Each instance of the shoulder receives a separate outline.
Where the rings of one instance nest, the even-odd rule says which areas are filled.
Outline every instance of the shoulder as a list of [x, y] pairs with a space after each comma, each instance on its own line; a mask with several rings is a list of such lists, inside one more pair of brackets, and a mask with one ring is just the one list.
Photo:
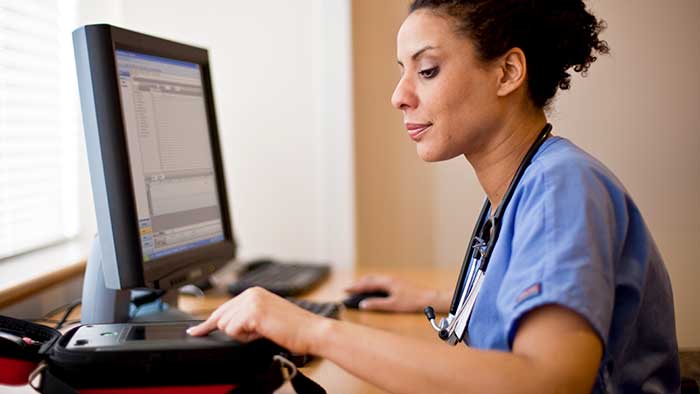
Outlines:
[[622, 184], [612, 172], [607, 167], [594, 157], [567, 139], [560, 137], [551, 137], [542, 147], [523, 176], [520, 189], [521, 198], [534, 192], [537, 198], [554, 199], [556, 203], [581, 203], [580, 199], [600, 198], [611, 199], [616, 203], [624, 203], [627, 192]]
[[[612, 313], [611, 295], [614, 291], [615, 265], [624, 241], [628, 221], [626, 216], [624, 190], [614, 175], [599, 161], [566, 139], [555, 137], [546, 142], [534, 158], [516, 189], [508, 209], [504, 213], [503, 226], [511, 242], [502, 249], [503, 256], [507, 256], [507, 268], [499, 295], [499, 308], [510, 318], [507, 333], [511, 343], [517, 330], [518, 320], [526, 313], [542, 305], [557, 304], [570, 309], [586, 319], [605, 344]], [[538, 296], [529, 296], [534, 291]]]
[[551, 248], [561, 245], [597, 245], [605, 250], [604, 254], [609, 255], [614, 254], [624, 241], [630, 220], [630, 208], [633, 204], [622, 184], [609, 169], [596, 159], [568, 140], [560, 137], [555, 137], [544, 144], [524, 174], [513, 196], [512, 211], [506, 214], [509, 222], [522, 230], [527, 229], [531, 232], [536, 228], [542, 232], [541, 236]]

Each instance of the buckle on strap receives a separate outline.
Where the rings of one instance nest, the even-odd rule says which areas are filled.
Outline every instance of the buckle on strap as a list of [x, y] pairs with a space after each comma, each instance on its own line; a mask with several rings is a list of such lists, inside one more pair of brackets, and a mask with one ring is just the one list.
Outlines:
[[280, 355], [274, 355], [273, 360], [280, 363], [280, 369], [283, 377], [285, 381], [290, 381], [296, 376], [298, 371], [296, 366], [289, 360]]
[[40, 378], [38, 384], [34, 384], [34, 382], [40, 375], [48, 366], [47, 361], [41, 361], [35, 369], [29, 374], [28, 379], [28, 385], [39, 393], [41, 390], [41, 380]]

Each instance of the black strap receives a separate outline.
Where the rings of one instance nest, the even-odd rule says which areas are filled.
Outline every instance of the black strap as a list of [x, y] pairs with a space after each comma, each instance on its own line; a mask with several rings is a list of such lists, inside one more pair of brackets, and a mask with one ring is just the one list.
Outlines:
[[293, 379], [292, 377], [291, 383], [293, 387], [297, 394], [327, 394], [324, 388], [317, 383], [311, 379], [304, 375], [298, 370], [296, 374]]
[[[281, 386], [284, 382], [284, 378], [281, 370], [282, 366], [279, 362], [275, 360], [266, 372], [257, 375], [251, 380], [242, 384], [233, 390], [230, 394], [271, 394]], [[44, 394], [79, 394], [79, 391], [64, 381], [54, 375], [49, 368], [45, 368], [42, 373], [40, 392]], [[317, 383], [298, 371], [291, 381], [292, 386], [297, 394], [326, 394], [326, 391]]]
[[40, 392], [44, 394], [79, 394], [78, 390], [77, 390], [62, 380], [58, 378], [51, 372], [49, 368], [46, 368], [42, 371], [41, 378]]
[[[279, 360], [275, 359], [270, 368], [267, 372], [258, 376], [235, 389], [231, 394], [247, 394], [272, 393], [284, 383], [284, 379], [282, 369], [285, 368]], [[291, 384], [297, 394], [326, 394], [325, 389], [317, 383], [303, 374], [297, 369], [296, 373], [291, 380]]]
[[284, 383], [284, 379], [279, 362], [275, 360], [267, 370], [254, 376], [231, 391], [231, 394], [254, 394], [258, 393], [265, 394], [271, 394]]

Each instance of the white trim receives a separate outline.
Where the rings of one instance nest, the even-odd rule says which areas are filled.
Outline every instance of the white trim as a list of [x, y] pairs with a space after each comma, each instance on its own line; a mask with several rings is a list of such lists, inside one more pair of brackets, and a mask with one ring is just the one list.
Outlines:
[[351, 5], [349, 0], [312, 0], [312, 19], [314, 24], [312, 34], [313, 74], [314, 104], [316, 116], [315, 124], [318, 138], [317, 151], [319, 165], [317, 193], [320, 197], [319, 234], [319, 255], [332, 261], [336, 267], [352, 267], [355, 263], [355, 203], [352, 68]]

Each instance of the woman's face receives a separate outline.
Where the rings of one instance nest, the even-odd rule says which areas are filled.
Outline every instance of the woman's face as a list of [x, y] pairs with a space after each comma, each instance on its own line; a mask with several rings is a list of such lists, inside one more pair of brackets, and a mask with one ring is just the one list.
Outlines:
[[392, 96], [392, 105], [403, 112], [405, 125], [409, 136], [416, 142], [418, 155], [425, 161], [440, 161], [477, 151], [486, 144], [489, 130], [493, 130], [500, 116], [501, 110], [496, 93], [500, 76], [498, 67], [491, 67], [478, 60], [471, 40], [456, 33], [449, 19], [428, 10], [419, 10], [410, 14], [401, 27], [397, 37], [397, 51], [401, 77]]

